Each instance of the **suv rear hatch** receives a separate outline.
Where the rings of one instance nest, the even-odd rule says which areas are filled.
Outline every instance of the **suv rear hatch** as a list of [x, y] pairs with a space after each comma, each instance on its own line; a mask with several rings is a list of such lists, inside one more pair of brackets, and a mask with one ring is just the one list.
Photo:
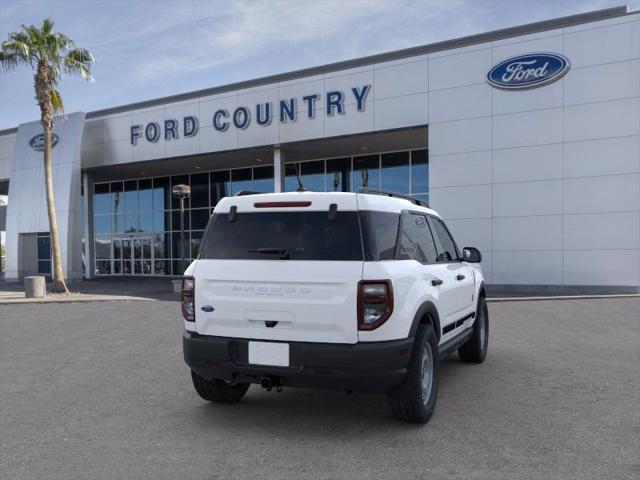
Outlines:
[[208, 227], [194, 272], [195, 292], [196, 331], [204, 335], [272, 340], [333, 343], [356, 343], [358, 338], [357, 325], [357, 286], [362, 277], [363, 253], [355, 194], [288, 193], [284, 194], [254, 195], [224, 198], [218, 205]]

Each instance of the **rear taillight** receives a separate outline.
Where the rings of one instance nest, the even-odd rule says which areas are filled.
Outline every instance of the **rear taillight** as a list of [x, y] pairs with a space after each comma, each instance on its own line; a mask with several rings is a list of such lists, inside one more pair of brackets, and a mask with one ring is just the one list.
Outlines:
[[192, 277], [185, 277], [182, 279], [181, 300], [181, 305], [182, 314], [185, 320], [191, 322], [195, 322], [195, 306], [194, 302], [195, 294], [195, 279]]
[[392, 285], [390, 280], [368, 280], [358, 282], [358, 330], [372, 330], [377, 328], [385, 322], [391, 315], [393, 311], [393, 294]]

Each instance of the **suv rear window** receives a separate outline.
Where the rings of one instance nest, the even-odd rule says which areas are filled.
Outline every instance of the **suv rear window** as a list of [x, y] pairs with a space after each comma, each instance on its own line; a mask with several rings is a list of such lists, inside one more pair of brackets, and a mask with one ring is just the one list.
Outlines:
[[230, 221], [228, 214], [214, 214], [201, 250], [200, 259], [225, 259], [278, 260], [284, 258], [295, 260], [363, 261], [363, 255], [361, 237], [357, 211], [339, 211], [333, 220], [329, 220], [328, 211], [307, 211], [305, 212], [253, 212], [237, 213], [235, 221]]

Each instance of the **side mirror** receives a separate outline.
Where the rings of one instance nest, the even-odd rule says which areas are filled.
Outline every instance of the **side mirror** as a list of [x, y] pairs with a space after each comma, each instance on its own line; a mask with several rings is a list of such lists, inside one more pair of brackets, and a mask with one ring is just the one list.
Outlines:
[[471, 263], [480, 263], [482, 260], [482, 256], [480, 252], [477, 248], [471, 247], [463, 247], [463, 261]]

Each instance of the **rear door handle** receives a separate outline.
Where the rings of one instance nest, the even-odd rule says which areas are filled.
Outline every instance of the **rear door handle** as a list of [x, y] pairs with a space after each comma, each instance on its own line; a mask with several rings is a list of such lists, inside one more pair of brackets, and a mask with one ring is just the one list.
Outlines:
[[442, 284], [443, 282], [444, 281], [438, 278], [434, 278], [431, 282], [432, 285], [434, 286], [438, 286]]
[[460, 281], [465, 279], [465, 275], [459, 274], [456, 277], [456, 278], [459, 282]]

